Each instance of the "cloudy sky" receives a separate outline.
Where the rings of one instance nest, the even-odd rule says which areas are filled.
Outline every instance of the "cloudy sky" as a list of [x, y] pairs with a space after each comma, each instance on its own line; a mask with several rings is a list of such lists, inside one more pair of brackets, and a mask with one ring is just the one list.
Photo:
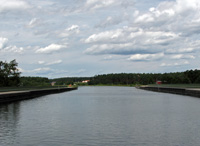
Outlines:
[[40, 76], [52, 78], [61, 77], [84, 76], [93, 76], [98, 74], [117, 73], [159, 73], [183, 71], [193, 69], [200, 69], [200, 0], [0, 0], [0, 60], [9, 62], [15, 58], [19, 64], [18, 66], [23, 76]]

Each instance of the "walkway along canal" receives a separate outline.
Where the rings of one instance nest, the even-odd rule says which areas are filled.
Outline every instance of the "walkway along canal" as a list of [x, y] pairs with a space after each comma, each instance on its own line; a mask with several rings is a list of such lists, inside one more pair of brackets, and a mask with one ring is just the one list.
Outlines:
[[34, 98], [41, 96], [50, 94], [59, 93], [67, 91], [75, 90], [78, 88], [76, 87], [65, 87], [63, 88], [56, 88], [35, 90], [22, 91], [18, 91], [4, 92], [0, 93], [0, 104], [3, 103], [18, 101], [23, 100]]
[[169, 93], [183, 95], [196, 97], [200, 97], [200, 89], [198, 88], [174, 88], [170, 87], [172, 88], [168, 87], [154, 87], [144, 86], [140, 86], [142, 87], [137, 87], [140, 89], [152, 91], [159, 92]]

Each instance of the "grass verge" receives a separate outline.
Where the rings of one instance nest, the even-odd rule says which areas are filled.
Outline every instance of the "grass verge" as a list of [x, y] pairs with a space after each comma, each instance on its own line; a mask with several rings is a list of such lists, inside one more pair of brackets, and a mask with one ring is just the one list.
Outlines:
[[170, 87], [183, 88], [200, 88], [200, 84], [164, 84], [158, 85], [154, 84], [151, 84], [147, 86], [154, 87]]

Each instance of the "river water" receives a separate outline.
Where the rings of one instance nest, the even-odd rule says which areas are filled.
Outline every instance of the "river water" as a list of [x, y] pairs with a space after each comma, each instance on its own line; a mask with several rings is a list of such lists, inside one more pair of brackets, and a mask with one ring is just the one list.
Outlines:
[[200, 99], [192, 97], [146, 91], [133, 88], [134, 87], [79, 87], [78, 90], [56, 94], [49, 95], [29, 100], [17, 102], [0, 106], [0, 146], [199, 146], [200, 142]]

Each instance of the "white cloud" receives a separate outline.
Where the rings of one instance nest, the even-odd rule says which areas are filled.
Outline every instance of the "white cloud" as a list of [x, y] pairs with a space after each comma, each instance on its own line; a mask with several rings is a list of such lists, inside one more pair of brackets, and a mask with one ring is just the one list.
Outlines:
[[8, 40], [9, 39], [5, 38], [0, 37], [0, 49], [6, 48], [5, 47], [7, 44]]
[[122, 29], [118, 29], [113, 31], [108, 31], [102, 32], [98, 34], [94, 34], [88, 37], [85, 41], [86, 43], [90, 43], [105, 42], [103, 43], [107, 42], [110, 42], [117, 41], [123, 37], [124, 35], [124, 33]]
[[96, 0], [87, 0], [85, 6], [85, 7], [90, 9], [93, 10], [101, 8], [103, 8], [113, 5], [115, 2], [115, 0], [100, 0], [102, 1]]
[[183, 35], [192, 35], [199, 32], [200, 30], [199, 25], [200, 27], [200, 22], [195, 21], [198, 20], [200, 16], [199, 9], [200, 11], [200, 1], [198, 0], [191, 0], [193, 1], [187, 0], [177, 0], [175, 1], [164, 1], [160, 3], [157, 7], [151, 7], [148, 12], [145, 12], [137, 15], [134, 22], [137, 26], [138, 25], [148, 28], [151, 28], [167, 30], [173, 31], [177, 33], [181, 33]]
[[44, 61], [38, 61], [38, 64], [44, 64], [46, 62]]
[[24, 75], [24, 73], [27, 74], [27, 73], [30, 74], [34, 74], [38, 75], [51, 73], [53, 70], [51, 68], [45, 67], [47, 68], [43, 67], [45, 68], [38, 68], [31, 70], [24, 70], [24, 69], [21, 71]]
[[188, 65], [190, 63], [187, 61], [185, 61], [183, 62], [170, 63], [163, 63], [159, 66], [164, 67], [170, 67], [173, 66], [171, 67], [176, 66]]
[[87, 0], [84, 5], [83, 10], [91, 10], [93, 11], [99, 9], [103, 9], [104, 7], [104, 9], [109, 7], [118, 6], [119, 8], [123, 8], [134, 7], [135, 3], [135, 1], [131, 0], [125, 0], [121, 1], [117, 0]]
[[55, 60], [57, 61], [50, 62], [45, 65], [53, 65], [62, 63], [62, 60]]
[[0, 12], [8, 11], [17, 10], [22, 10], [26, 9], [30, 7], [28, 3], [22, 0], [1, 0], [0, 3]]
[[186, 53], [191, 53], [195, 51], [195, 49], [193, 48], [182, 48], [178, 49], [168, 49], [167, 48], [166, 53], [173, 54]]
[[65, 30], [70, 31], [74, 31], [78, 33], [79, 31], [79, 26], [77, 25], [73, 25]]
[[174, 16], [176, 12], [175, 8], [176, 6], [176, 2], [172, 1], [164, 1], [160, 3], [156, 8], [154, 7], [150, 8], [149, 11], [152, 16], [152, 17], [157, 18], [165, 17], [165, 19], [169, 18]]
[[128, 27], [124, 27], [123, 29], [119, 29], [115, 30], [107, 31], [96, 34], [94, 34], [88, 37], [85, 41], [87, 43], [113, 43], [111, 42], [117, 43], [127, 41], [125, 42], [131, 41], [138, 42], [142, 44], [160, 44], [167, 43], [174, 40], [179, 38], [179, 34], [176, 34], [172, 32], [159, 31], [155, 31], [145, 30], [140, 28]]
[[57, 61], [52, 61], [47, 63], [44, 61], [38, 61], [38, 64], [49, 66], [49, 65], [53, 65], [62, 63], [62, 60], [55, 60]]
[[39, 68], [32, 70], [32, 72], [42, 72], [52, 70], [49, 68]]
[[198, 0], [177, 0], [176, 3], [177, 1], [176, 9], [179, 13], [180, 12], [192, 10], [196, 10], [200, 8], [200, 1]]
[[152, 14], [153, 17], [161, 19], [160, 17], [165, 17], [165, 19], [170, 19], [168, 18], [176, 16], [180, 15], [178, 16], [180, 17], [189, 15], [193, 12], [195, 11], [199, 11], [200, 5], [200, 4], [199, 0], [178, 0], [174, 1], [164, 1], [160, 3], [159, 4], [156, 8], [154, 7], [150, 8], [149, 11], [150, 13], [147, 14]]
[[148, 38], [145, 40], [146, 44], [163, 44], [168, 43], [175, 40], [179, 38], [179, 34], [176, 34], [172, 32], [168, 32], [158, 31], [154, 32], [153, 30], [152, 32], [151, 31], [145, 32], [145, 36]]
[[195, 56], [191, 55], [179, 54], [178, 55], [174, 55], [170, 58], [175, 59], [195, 59]]
[[63, 48], [67, 48], [66, 47], [65, 45], [54, 44], [52, 44], [48, 46], [47, 47], [41, 48], [37, 50], [36, 49], [36, 53], [51, 53], [57, 51], [58, 51]]
[[154, 20], [154, 18], [149, 14], [144, 14], [140, 16], [135, 20], [135, 23], [141, 23], [139, 22], [145, 23], [143, 22], [147, 23], [155, 21]]
[[114, 57], [110, 55], [105, 57], [104, 56], [103, 60], [112, 60], [113, 58]]
[[24, 48], [22, 47], [13, 46], [9, 46], [5, 48], [4, 47], [4, 52], [9, 52], [22, 54], [24, 52]]
[[24, 69], [17, 67], [18, 71], [20, 72], [24, 72]]
[[58, 35], [61, 37], [67, 37], [75, 34], [79, 34], [80, 32], [79, 26], [77, 25], [73, 25], [67, 28], [62, 32]]
[[103, 32], [89, 36], [85, 41], [85, 43], [95, 44], [88, 48], [87, 48], [85, 52], [89, 54], [106, 54], [104, 53], [112, 54], [112, 52], [120, 54], [124, 54], [123, 51], [125, 52], [129, 51], [131, 55], [132, 52], [147, 51], [143, 53], [152, 52], [159, 52], [161, 51], [163, 47], [161, 46], [165, 46], [173, 44], [178, 38], [179, 40], [179, 34], [178, 34], [171, 32], [160, 31], [146, 30], [140, 28], [132, 27], [124, 27], [121, 29], [119, 29], [108, 31]]
[[131, 56], [128, 60], [133, 61], [150, 61], [162, 59], [164, 56], [164, 54], [162, 53], [158, 53], [160, 54], [136, 54]]
[[127, 16], [116, 17], [108, 16], [108, 17], [97, 25], [95, 26], [98, 27], [102, 27], [113, 26], [119, 24], [123, 22], [123, 20], [126, 20], [128, 18], [124, 18]]
[[92, 47], [88, 48], [84, 51], [84, 53], [89, 54], [126, 54], [132, 52], [138, 51], [138, 49], [132, 48], [133, 44], [131, 43], [124, 44], [126, 43], [122, 44], [109, 44], [93, 45]]
[[[194, 46], [195, 39], [198, 40], [198, 37], [193, 38], [189, 37], [195, 34], [199, 35], [200, 29], [200, 1], [196, 0], [178, 0], [176, 1], [163, 1], [157, 6], [149, 8], [149, 11], [145, 12], [140, 12], [136, 10], [133, 16], [134, 20], [129, 26], [120, 28], [116, 26], [116, 29], [104, 31], [98, 32], [100, 33], [95, 33], [86, 38], [84, 42], [90, 45], [84, 52], [88, 54], [119, 54], [124, 55], [150, 54], [155, 53], [159, 54], [161, 52], [168, 54], [178, 54], [177, 56], [173, 56], [172, 58], [187, 59], [195, 59], [195, 55], [178, 55], [185, 53], [194, 53], [197, 49], [199, 45]], [[101, 26], [105, 26], [109, 24], [109, 23], [115, 25], [113, 17], [109, 16], [106, 21], [102, 22]]]
[[20, 54], [24, 52], [24, 48], [23, 47], [19, 47], [10, 45], [8, 45], [8, 39], [6, 38], [0, 37], [0, 49], [2, 52], [6, 52], [19, 53]]
[[48, 67], [43, 67], [45, 68], [38, 68], [31, 70], [27, 70], [20, 68], [19, 68], [22, 73], [38, 73], [36, 74], [42, 73], [46, 73], [52, 71], [52, 69]]
[[34, 27], [40, 24], [40, 22], [41, 24], [40, 19], [36, 18], [35, 18], [31, 19], [32, 20], [28, 23], [27, 27], [33, 28]]

